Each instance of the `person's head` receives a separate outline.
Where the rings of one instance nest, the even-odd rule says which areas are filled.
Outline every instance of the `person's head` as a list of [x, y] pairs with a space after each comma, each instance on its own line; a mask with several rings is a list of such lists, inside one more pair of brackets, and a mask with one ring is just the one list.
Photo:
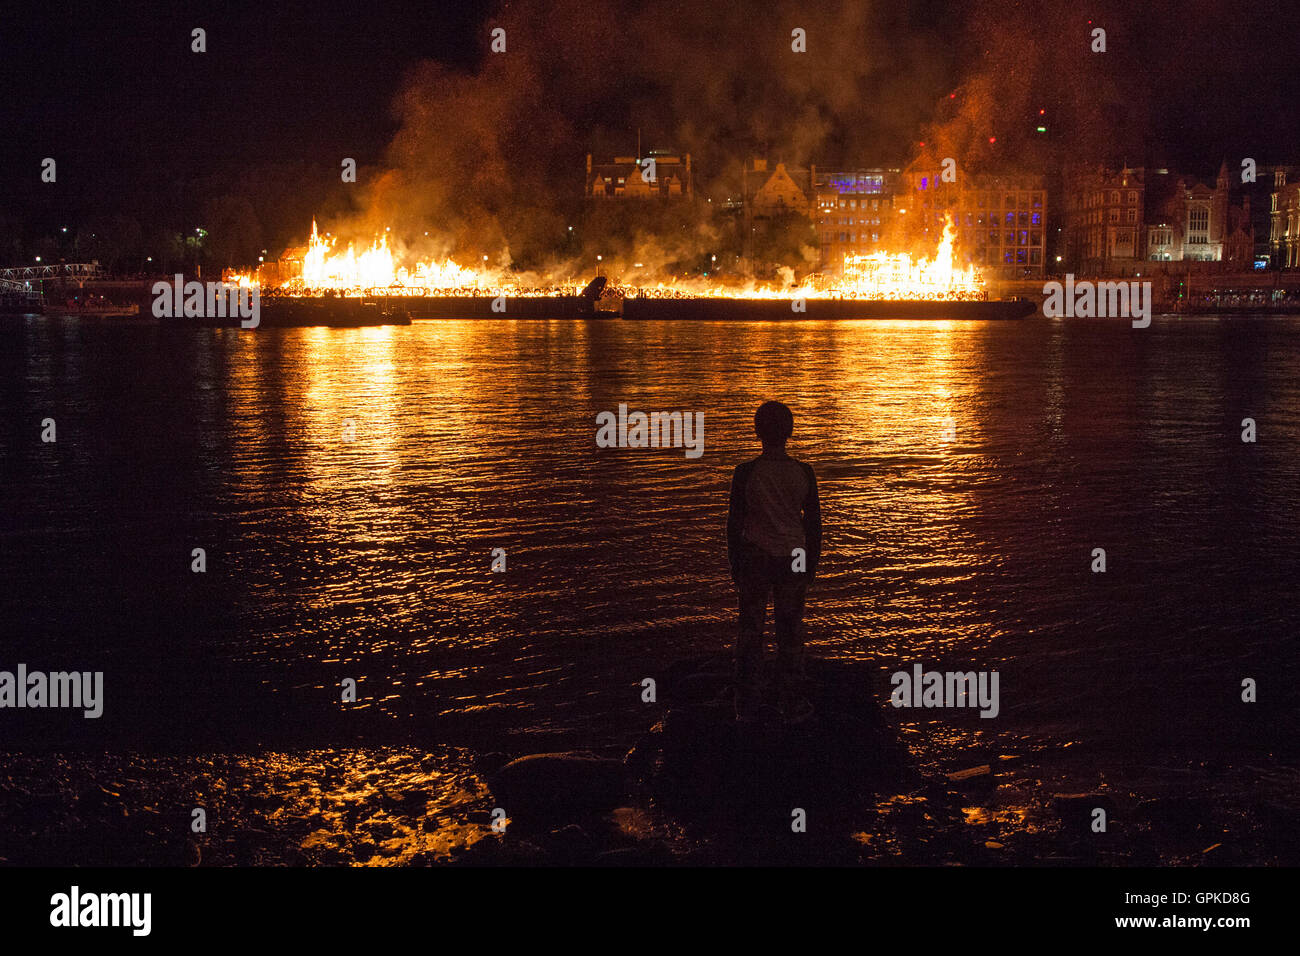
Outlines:
[[778, 401], [769, 401], [762, 404], [755, 413], [755, 431], [764, 448], [779, 449], [785, 446], [793, 431], [793, 414], [786, 405]]

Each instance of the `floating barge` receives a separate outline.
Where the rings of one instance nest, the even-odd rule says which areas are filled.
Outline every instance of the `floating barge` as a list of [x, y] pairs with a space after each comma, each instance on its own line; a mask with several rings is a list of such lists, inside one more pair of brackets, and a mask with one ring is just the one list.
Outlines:
[[1037, 304], [1029, 300], [927, 300], [805, 299], [802, 311], [795, 311], [793, 299], [699, 297], [695, 298], [670, 298], [634, 297], [623, 301], [623, 318], [631, 320], [707, 321], [906, 320], [1014, 320], [1026, 318], [1037, 310]]
[[[885, 300], [838, 298], [809, 298], [802, 301], [802, 311], [793, 309], [797, 300], [787, 298], [665, 297], [632, 297], [601, 300], [607, 280], [599, 275], [578, 295], [386, 295], [377, 290], [363, 297], [268, 294], [260, 298], [260, 327], [356, 327], [409, 324], [413, 321], [466, 320], [582, 320], [622, 318], [635, 321], [1013, 320], [1026, 318], [1038, 309], [1033, 300]], [[177, 327], [212, 326], [241, 328], [240, 317], [165, 320]]]
[[[261, 328], [320, 327], [347, 328], [410, 324], [410, 316], [400, 307], [379, 299], [341, 297], [337, 296], [303, 297], [268, 295], [260, 298], [258, 311], [259, 321], [257, 326], [245, 330], [254, 331]], [[160, 320], [165, 325], [177, 328], [226, 327], [244, 330], [243, 322], [248, 321], [236, 315], [222, 317], [212, 316], [169, 318]]]
[[[260, 326], [270, 328], [316, 326], [348, 328], [390, 325], [410, 325], [410, 315], [398, 305], [382, 299], [332, 297], [310, 298], [296, 298], [281, 296], [268, 296], [260, 300]], [[222, 323], [238, 327], [241, 323], [239, 317]]]
[[413, 320], [503, 320], [616, 318], [617, 314], [594, 309], [592, 301], [579, 296], [506, 296], [500, 299], [487, 296], [436, 296], [392, 298], [388, 301], [407, 311]]

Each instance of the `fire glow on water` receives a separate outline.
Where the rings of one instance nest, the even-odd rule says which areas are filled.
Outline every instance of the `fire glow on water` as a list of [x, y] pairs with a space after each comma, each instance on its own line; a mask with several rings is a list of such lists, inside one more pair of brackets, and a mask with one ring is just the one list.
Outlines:
[[[816, 275], [796, 283], [793, 269], [780, 269], [784, 282], [724, 281], [697, 277], [665, 278], [638, 275], [611, 276], [610, 293], [654, 297], [783, 298], [837, 298], [907, 300], [973, 300], [986, 298], [986, 284], [977, 267], [956, 265], [954, 224], [948, 219], [935, 254], [931, 257], [885, 252], [845, 257], [841, 278]], [[448, 258], [400, 262], [384, 233], [366, 247], [338, 248], [337, 239], [319, 234], [313, 220], [311, 236], [303, 257], [301, 274], [281, 283], [279, 291], [292, 295], [339, 294], [352, 297], [380, 292], [396, 295], [574, 295], [583, 284], [532, 275], [524, 282], [505, 269], [467, 268]], [[245, 274], [230, 277], [242, 285], [257, 281]]]

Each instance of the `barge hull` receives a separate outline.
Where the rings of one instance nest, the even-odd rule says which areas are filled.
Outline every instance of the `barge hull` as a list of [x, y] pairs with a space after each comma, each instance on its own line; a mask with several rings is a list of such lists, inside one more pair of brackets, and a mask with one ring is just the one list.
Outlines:
[[1026, 318], [1038, 308], [1033, 302], [1017, 300], [999, 301], [864, 300], [844, 299], [806, 299], [804, 311], [793, 311], [794, 299], [689, 298], [679, 299], [627, 298], [623, 305], [623, 317], [630, 320], [711, 321], [905, 320], [1012, 320]]

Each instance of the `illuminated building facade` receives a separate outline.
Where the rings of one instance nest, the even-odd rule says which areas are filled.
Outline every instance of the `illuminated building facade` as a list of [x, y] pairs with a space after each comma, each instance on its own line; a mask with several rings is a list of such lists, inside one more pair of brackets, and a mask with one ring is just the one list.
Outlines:
[[910, 245], [921, 244], [932, 247], [938, 244], [946, 221], [951, 217], [956, 231], [956, 254], [959, 262], [977, 265], [987, 278], [1016, 279], [1042, 278], [1046, 273], [1047, 192], [1043, 176], [1030, 174], [957, 174], [954, 181], [944, 181], [941, 173], [909, 173], [907, 198], [895, 200]]
[[1269, 241], [1270, 245], [1270, 261], [1275, 268], [1286, 269], [1300, 268], [1300, 181], [1293, 180], [1286, 169], [1277, 169], [1274, 175], [1274, 190], [1271, 196]]
[[895, 210], [895, 194], [898, 188], [900, 172], [896, 169], [818, 170], [815, 166], [810, 175], [814, 200], [812, 212], [820, 247], [820, 269], [826, 272], [839, 273], [846, 255], [863, 255], [894, 250], [890, 248]]
[[651, 150], [646, 157], [623, 156], [604, 162], [594, 162], [591, 154], [587, 154], [585, 194], [588, 199], [661, 199], [686, 198], [693, 194], [691, 154], [679, 155], [670, 151]]
[[1076, 274], [1114, 275], [1135, 274], [1154, 262], [1227, 263], [1246, 270], [1254, 266], [1254, 240], [1249, 195], [1244, 196], [1240, 205], [1232, 205], [1230, 176], [1225, 162], [1221, 167], [1213, 185], [1161, 168], [1138, 168], [1075, 170], [1067, 178], [1065, 208], [1065, 268]]

